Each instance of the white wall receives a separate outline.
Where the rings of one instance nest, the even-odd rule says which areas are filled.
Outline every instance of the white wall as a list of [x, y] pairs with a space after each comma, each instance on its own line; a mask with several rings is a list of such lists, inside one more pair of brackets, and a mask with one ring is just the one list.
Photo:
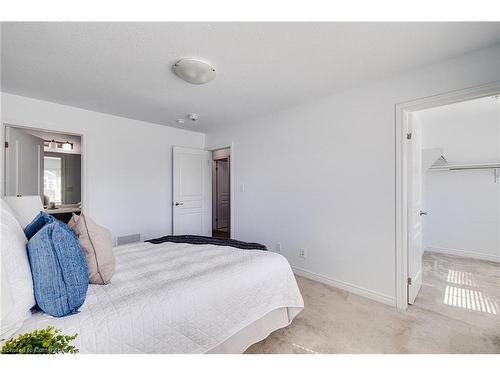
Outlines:
[[439, 107], [417, 112], [423, 127], [423, 148], [442, 148], [445, 156], [449, 163], [455, 164], [466, 163], [484, 163], [500, 161], [500, 102], [490, 97]]
[[[294, 266], [307, 271], [309, 276], [322, 279], [388, 303], [394, 303], [395, 297], [395, 104], [431, 95], [500, 80], [500, 45], [374, 84], [312, 102], [225, 129], [215, 129], [207, 134], [208, 147], [234, 142], [235, 220], [235, 237], [244, 240], [261, 241], [274, 250], [276, 242], [282, 243], [282, 252]], [[300, 247], [307, 248], [307, 259], [297, 257]], [[240, 184], [244, 184], [244, 192], [240, 191]]]
[[[100, 224], [110, 228], [114, 236], [136, 233], [140, 233], [147, 238], [155, 237], [171, 233], [172, 203], [172, 145], [203, 148], [205, 140], [204, 134], [134, 120], [28, 98], [1, 93], [1, 122], [63, 132], [82, 134], [84, 179], [83, 194], [84, 210]], [[2, 124], [2, 143], [5, 132]], [[2, 172], [2, 187], [3, 185], [3, 167]]]
[[[500, 183], [495, 183], [493, 170], [464, 170], [462, 171], [428, 171], [424, 177], [424, 209], [430, 213], [423, 219], [424, 231], [424, 245], [427, 249], [500, 262]], [[500, 103], [488, 98], [423, 111], [418, 114], [423, 124], [423, 148], [440, 147], [450, 163], [482, 163], [493, 162], [500, 163]]]

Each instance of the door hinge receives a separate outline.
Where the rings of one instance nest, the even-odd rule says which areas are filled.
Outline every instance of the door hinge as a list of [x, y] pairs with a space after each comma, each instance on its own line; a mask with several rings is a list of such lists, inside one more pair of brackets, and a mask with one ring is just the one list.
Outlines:
[[9, 142], [6, 141], [5, 144], [5, 148], [8, 148], [9, 146]]
[[411, 140], [412, 138], [412, 133], [407, 133], [407, 140]]
[[412, 278], [408, 277], [410, 278], [407, 279], [408, 285], [412, 285]]

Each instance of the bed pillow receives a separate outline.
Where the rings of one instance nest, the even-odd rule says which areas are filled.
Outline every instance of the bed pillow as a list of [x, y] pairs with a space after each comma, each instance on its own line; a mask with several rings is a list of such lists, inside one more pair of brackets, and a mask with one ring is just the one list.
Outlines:
[[31, 223], [33, 219], [39, 212], [44, 210], [42, 203], [41, 197], [37, 195], [35, 196], [23, 196], [19, 197], [15, 196], [7, 196], [3, 198], [10, 207], [15, 214], [15, 218], [16, 218], [23, 229], [29, 224]]
[[73, 229], [77, 235], [81, 246], [85, 255], [89, 271], [89, 279], [91, 284], [106, 284], [110, 282], [115, 270], [115, 260], [112, 248], [112, 239], [111, 232], [107, 229], [97, 224], [89, 217], [82, 213], [80, 216], [74, 215], [68, 224]]
[[32, 220], [32, 222], [25, 227], [24, 232], [28, 240], [29, 240], [41, 229], [47, 224], [52, 222], [56, 219], [54, 217], [48, 214], [44, 211], [40, 211], [38, 215]]
[[80, 216], [74, 213], [73, 213], [70, 219], [67, 224], [74, 230], [74, 226], [75, 227], [77, 222]]
[[36, 303], [34, 298], [32, 277], [26, 249], [27, 240], [20, 225], [11, 209], [3, 199], [0, 199], [0, 261], [1, 285], [0, 294], [0, 339], [7, 339], [20, 328], [26, 318], [31, 316], [30, 310]]
[[79, 307], [84, 303], [89, 281], [87, 264], [78, 240], [73, 230], [61, 221], [55, 220], [38, 231], [28, 242], [28, 252], [33, 282], [35, 299], [39, 307], [48, 314], [57, 317], [68, 315], [77, 312]]

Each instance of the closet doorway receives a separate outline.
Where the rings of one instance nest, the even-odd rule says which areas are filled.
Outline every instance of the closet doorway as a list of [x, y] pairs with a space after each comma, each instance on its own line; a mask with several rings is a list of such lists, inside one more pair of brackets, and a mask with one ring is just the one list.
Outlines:
[[231, 165], [230, 148], [223, 148], [225, 149], [214, 150], [212, 153], [212, 236], [219, 238], [231, 238], [231, 171]]
[[397, 304], [400, 309], [416, 309], [421, 308], [488, 329], [496, 323], [499, 315], [500, 299], [496, 280], [500, 267], [500, 239], [498, 232], [500, 215], [500, 82], [499, 82], [396, 105], [397, 157], [397, 212], [396, 228], [397, 258]]

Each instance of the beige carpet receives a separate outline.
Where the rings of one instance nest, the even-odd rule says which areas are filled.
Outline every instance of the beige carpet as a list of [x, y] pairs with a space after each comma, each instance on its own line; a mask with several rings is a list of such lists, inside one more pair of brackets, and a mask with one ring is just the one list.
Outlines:
[[415, 303], [405, 312], [400, 312], [393, 308], [305, 278], [297, 277], [298, 283], [303, 295], [306, 308], [295, 319], [290, 326], [272, 333], [268, 338], [250, 347], [246, 352], [251, 354], [264, 353], [500, 353], [500, 264], [433, 253], [424, 253], [424, 283]]

